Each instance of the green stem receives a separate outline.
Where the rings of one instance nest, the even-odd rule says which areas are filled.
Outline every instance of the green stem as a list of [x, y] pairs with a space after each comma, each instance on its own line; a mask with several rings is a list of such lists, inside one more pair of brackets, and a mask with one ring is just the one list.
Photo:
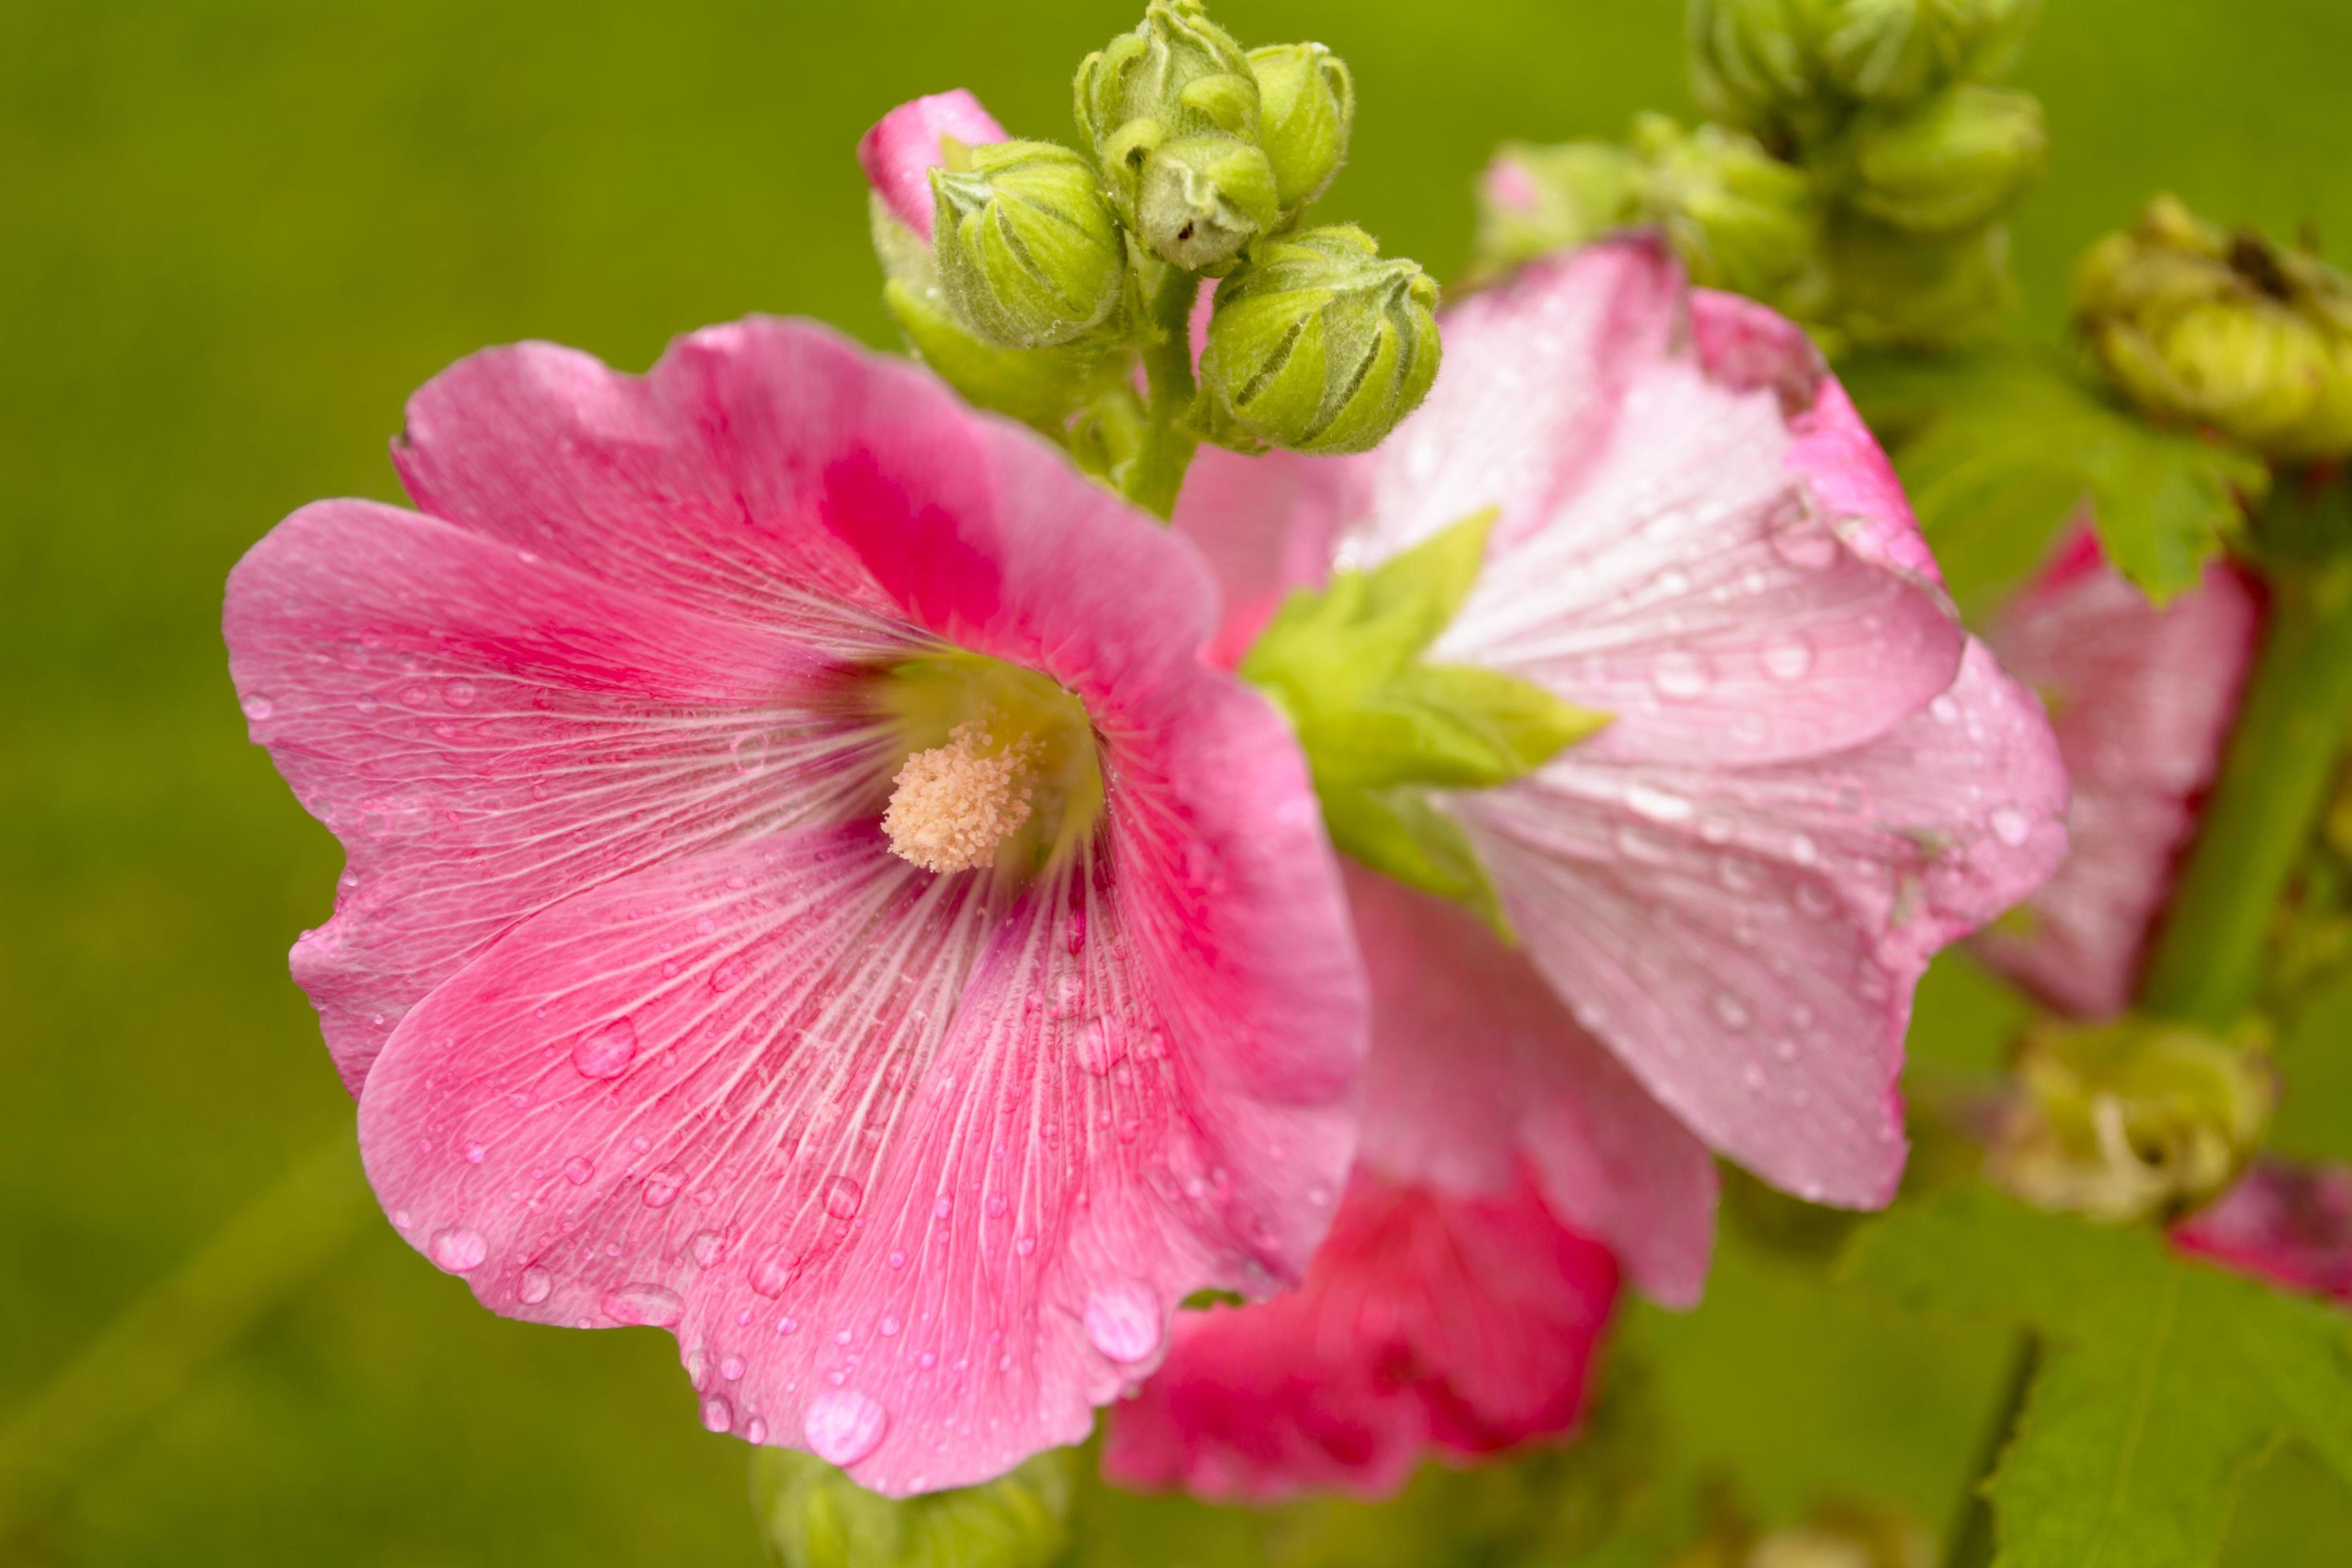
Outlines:
[[2222, 1031], [2237, 1024], [2258, 998], [2273, 918], [2323, 816], [2352, 710], [2352, 559], [2291, 563], [2273, 578], [2268, 627], [2221, 772], [2142, 985], [2141, 1004], [2149, 1012]]
[[1152, 337], [1141, 352], [1148, 388], [1148, 414], [1142, 446], [1128, 472], [1125, 490], [1130, 501], [1164, 520], [1171, 517], [1198, 441], [1188, 422], [1195, 391], [1188, 323], [1199, 284], [1193, 276], [1169, 266], [1149, 301]]
[[0, 1556], [111, 1447], [143, 1427], [209, 1364], [357, 1237], [374, 1206], [360, 1173], [352, 1131], [347, 1128], [289, 1170], [207, 1240], [192, 1258], [120, 1312], [0, 1425]]
[[1995, 1519], [1988, 1487], [2012, 1436], [2042, 1363], [2040, 1339], [2031, 1331], [2021, 1331], [2012, 1354], [2006, 1387], [1979, 1454], [1969, 1490], [1949, 1535], [1944, 1559], [1945, 1568], [1987, 1568], [1995, 1557]]

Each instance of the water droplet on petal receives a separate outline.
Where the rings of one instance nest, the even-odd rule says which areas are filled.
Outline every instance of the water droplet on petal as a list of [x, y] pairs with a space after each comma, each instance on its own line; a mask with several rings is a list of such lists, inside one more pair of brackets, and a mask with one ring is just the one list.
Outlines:
[[1159, 1346], [1161, 1333], [1161, 1310], [1156, 1292], [1138, 1281], [1121, 1281], [1100, 1288], [1087, 1299], [1082, 1318], [1088, 1341], [1107, 1358], [1125, 1364], [1145, 1359]]
[[716, 1433], [727, 1432], [732, 1427], [733, 1413], [730, 1403], [724, 1396], [711, 1395], [703, 1400], [701, 1415], [703, 1425], [707, 1430]]
[[615, 1077], [625, 1070], [636, 1054], [637, 1039], [633, 1022], [626, 1016], [616, 1018], [576, 1043], [572, 1053], [576, 1069], [584, 1077], [602, 1079]]
[[724, 1251], [724, 1239], [717, 1231], [705, 1230], [696, 1233], [690, 1239], [688, 1245], [689, 1255], [698, 1267], [707, 1268], [719, 1261]]
[[765, 1444], [768, 1435], [768, 1425], [762, 1417], [753, 1416], [745, 1427], [744, 1436], [749, 1442], [756, 1446]]
[[443, 693], [445, 700], [452, 707], [463, 709], [472, 705], [478, 695], [476, 688], [471, 682], [462, 679], [449, 681], [445, 687]]
[[1839, 548], [1833, 534], [1810, 510], [1800, 505], [1787, 508], [1770, 532], [1769, 541], [1775, 553], [1790, 565], [1808, 572], [1824, 570], [1836, 561]]
[[1996, 809], [1990, 815], [1989, 823], [1994, 836], [2002, 843], [2012, 847], [2021, 847], [2031, 836], [2032, 825], [2027, 814], [2013, 805], [2005, 805]]
[[683, 1170], [676, 1166], [667, 1166], [656, 1170], [646, 1178], [642, 1199], [646, 1206], [657, 1208], [666, 1206], [675, 1200], [687, 1179]]
[[846, 1220], [856, 1215], [862, 1203], [863, 1190], [859, 1183], [845, 1175], [833, 1177], [826, 1185], [824, 1201], [826, 1212], [837, 1219]]
[[453, 1227], [437, 1231], [430, 1241], [430, 1255], [436, 1265], [450, 1272], [462, 1274], [478, 1266], [487, 1257], [487, 1243], [479, 1233], [469, 1228]]
[[887, 1414], [877, 1401], [856, 1390], [839, 1389], [823, 1393], [810, 1403], [804, 1416], [803, 1432], [812, 1452], [835, 1466], [849, 1467], [871, 1454], [879, 1444], [887, 1426]]
[[678, 1295], [661, 1286], [649, 1283], [634, 1283], [624, 1286], [604, 1298], [599, 1306], [605, 1315], [619, 1324], [673, 1327], [683, 1315], [683, 1304]]
[[730, 743], [730, 759], [736, 771], [746, 775], [758, 773], [764, 766], [768, 745], [768, 737], [764, 731], [750, 731], [738, 736]]
[[740, 1381], [746, 1372], [746, 1364], [740, 1357], [730, 1355], [720, 1362], [719, 1368], [721, 1377], [730, 1382]]
[[1737, 1032], [1747, 1028], [1751, 1021], [1751, 1014], [1747, 1005], [1738, 996], [1727, 991], [1719, 991], [1713, 996], [1712, 1006], [1716, 1016], [1725, 1028]]
[[714, 993], [724, 993], [732, 989], [745, 978], [750, 966], [748, 959], [739, 954], [722, 962], [712, 970], [708, 983]]
[[1086, 1021], [1078, 1035], [1076, 1054], [1080, 1067], [1091, 1076], [1101, 1077], [1108, 1073], [1120, 1053], [1100, 1017], [1091, 1017]]
[[544, 1267], [532, 1265], [522, 1270], [519, 1280], [517, 1293], [520, 1301], [527, 1305], [536, 1305], [547, 1300], [552, 1290], [552, 1276]]
[[751, 1270], [750, 1282], [756, 1292], [772, 1299], [779, 1297], [793, 1274], [789, 1260], [780, 1251], [763, 1257]]
[[1633, 781], [1626, 788], [1626, 804], [1635, 813], [1652, 821], [1665, 824], [1678, 824], [1687, 821], [1695, 815], [1696, 806], [1689, 799], [1640, 781]]
[[567, 1160], [563, 1168], [563, 1173], [567, 1180], [574, 1185], [585, 1184], [593, 1173], [593, 1162], [584, 1156], [575, 1155]]
[[274, 701], [267, 696], [259, 693], [250, 693], [242, 699], [241, 709], [247, 718], [257, 722], [269, 719], [274, 711]]
[[1767, 674], [1777, 680], [1793, 682], [1803, 679], [1812, 668], [1815, 655], [1811, 642], [1802, 635], [1793, 633], [1770, 642], [1763, 651], [1762, 662]]
[[1713, 681], [1711, 671], [1701, 658], [1679, 649], [1670, 649], [1659, 655], [1652, 668], [1652, 684], [1661, 695], [1674, 700], [1691, 700], [1704, 695]]

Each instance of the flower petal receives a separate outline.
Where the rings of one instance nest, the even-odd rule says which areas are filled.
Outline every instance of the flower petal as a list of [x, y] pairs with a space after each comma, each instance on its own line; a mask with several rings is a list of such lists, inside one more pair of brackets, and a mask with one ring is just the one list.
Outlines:
[[912, 100], [891, 110], [860, 139], [857, 159], [873, 190], [895, 216], [928, 241], [933, 234], [934, 204], [927, 172], [946, 163], [941, 139], [951, 138], [971, 146], [1006, 141], [1007, 134], [968, 89], [957, 89]]
[[1882, 564], [1885, 517], [1852, 515], [1853, 488], [1822, 483], [1776, 390], [1740, 387], [1709, 373], [1691, 347], [1681, 271], [1651, 242], [1605, 243], [1530, 268], [1447, 314], [1445, 370], [1428, 404], [1376, 455], [1378, 512], [1345, 546], [1379, 560], [1489, 504], [1502, 507], [1479, 585], [1432, 654], [1517, 674], [1616, 720], [1581, 750], [1613, 761], [1714, 764], [1773, 763], [1850, 747], [1880, 733], [1952, 683], [1965, 637], [1938, 588]]
[[981, 878], [932, 879], [888, 855], [866, 829], [807, 829], [669, 863], [569, 900], [520, 926], [414, 1010], [379, 1058], [361, 1100], [362, 1148], [379, 1196], [412, 1242], [500, 1313], [544, 1322], [674, 1328], [711, 1427], [814, 1451], [891, 1494], [971, 1483], [1086, 1432], [1092, 1410], [1157, 1363], [1177, 1301], [1204, 1285], [1261, 1294], [1298, 1271], [1327, 1215], [1305, 1216], [1346, 1163], [1349, 1115], [1320, 1085], [1277, 1078], [1279, 1099], [1251, 1094], [1266, 1063], [1225, 1036], [1264, 1047], [1260, 999], [1202, 987], [1197, 956], [1169, 942], [1170, 892], [1140, 855], [1068, 873], [1000, 908]]
[[2044, 575], [2010, 604], [1988, 634], [2006, 665], [2044, 694], [2074, 788], [2070, 856], [2052, 881], [2021, 910], [2021, 930], [1989, 931], [1977, 945], [1988, 960], [2065, 1012], [2090, 1018], [2112, 1016], [2128, 1007], [2145, 945], [2168, 897], [2178, 858], [2193, 833], [2198, 807], [2215, 775], [2258, 641], [2261, 612], [2255, 590], [2235, 568], [2216, 563], [2196, 588], [2158, 607], [2106, 563], [2090, 530], [2075, 531]]
[[2182, 1250], [2282, 1286], [2329, 1296], [2352, 1304], [2352, 1167], [2338, 1163], [2303, 1167], [2278, 1158], [2258, 1162], [2221, 1199], [2173, 1229], [2172, 1241]]
[[1672, 1306], [1695, 1304], [1707, 1271], [1717, 1187], [1710, 1152], [1576, 1022], [1522, 953], [1504, 946], [1488, 928], [1458, 907], [1359, 868], [1349, 871], [1349, 900], [1372, 984], [1374, 1026], [1359, 1167], [1389, 1181], [1456, 1197], [1503, 1197], [1531, 1179], [1562, 1226], [1608, 1245], [1648, 1296]]
[[1624, 768], [1574, 750], [1521, 784], [1449, 801], [1474, 834], [1531, 959], [1590, 1030], [1614, 1048], [1643, 1083], [1709, 1143], [1759, 1173], [1814, 1201], [1874, 1207], [1891, 1196], [1905, 1154], [1897, 1080], [1912, 988], [1935, 950], [1989, 920], [2046, 879], [2063, 853], [2064, 776], [2040, 707], [1973, 642], [1953, 689], [1880, 738], [1845, 752], [1765, 769]]
[[772, 630], [716, 620], [595, 580], [513, 545], [373, 502], [336, 501], [304, 508], [257, 545], [231, 576], [225, 622], [233, 674], [254, 740], [266, 745], [304, 806], [338, 834], [348, 853], [334, 918], [296, 944], [293, 970], [320, 1009], [331, 1057], [354, 1094], [387, 1035], [412, 1005], [514, 922], [569, 893], [710, 842], [838, 812], [845, 793], [871, 788], [879, 761], [849, 725], [811, 718], [842, 658], [899, 648], [868, 622], [811, 605]]
[[1618, 1274], [1607, 1250], [1561, 1227], [1528, 1181], [1496, 1197], [1452, 1198], [1359, 1174], [1301, 1289], [1262, 1305], [1187, 1315], [1166, 1365], [1113, 1417], [1103, 1466], [1114, 1482], [1145, 1488], [1181, 1486], [1204, 1498], [1265, 1502], [1323, 1488], [1374, 1498], [1394, 1490], [1430, 1451], [1477, 1456], [1571, 1429], [1581, 1407], [1593, 1351], [1613, 1306]]

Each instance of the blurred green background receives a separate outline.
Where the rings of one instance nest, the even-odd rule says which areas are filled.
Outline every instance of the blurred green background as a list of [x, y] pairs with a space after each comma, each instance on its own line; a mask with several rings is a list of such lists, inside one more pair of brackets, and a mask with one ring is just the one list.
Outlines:
[[[755, 310], [814, 314], [883, 342], [853, 142], [894, 100], [967, 83], [1018, 133], [1066, 137], [1069, 68], [1139, 10], [1134, 0], [505, 5], [439, 0], [133, 4], [13, 0], [0, 16], [0, 1561], [40, 1563], [755, 1563], [740, 1449], [700, 1431], [665, 1335], [555, 1332], [498, 1321], [393, 1237], [341, 1152], [352, 1116], [282, 958], [296, 931], [327, 914], [339, 854], [245, 741], [216, 632], [223, 575], [289, 509], [320, 495], [396, 496], [383, 446], [413, 386], [482, 343], [544, 336], [640, 369], [676, 331]], [[2031, 331], [2055, 333], [2070, 256], [2160, 184], [2215, 216], [2352, 241], [2352, 8], [2340, 0], [2066, 0], [2046, 20], [2023, 77], [2048, 104], [2055, 157], [2019, 234]], [[1318, 37], [1355, 68], [1362, 106], [1351, 167], [1326, 205], [1451, 277], [1467, 251], [1470, 177], [1497, 139], [1618, 133], [1637, 108], [1685, 110], [1676, 0], [1224, 0], [1217, 15], [1248, 43]], [[1999, 1351], [1823, 1304], [1767, 1261], [1733, 1256], [1696, 1319], [1636, 1321], [1637, 1339], [1680, 1352], [1664, 1401], [1727, 1460], [1770, 1456], [1751, 1484], [1776, 1514], [1842, 1483], [1937, 1518], [1965, 1478]], [[1929, 1015], [1959, 1048], [1981, 1047], [1997, 997], [1949, 974]]]

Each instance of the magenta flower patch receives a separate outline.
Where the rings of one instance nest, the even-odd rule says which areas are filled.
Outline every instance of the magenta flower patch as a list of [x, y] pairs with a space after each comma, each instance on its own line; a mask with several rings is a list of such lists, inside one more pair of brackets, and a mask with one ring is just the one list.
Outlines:
[[233, 672], [255, 737], [349, 853], [333, 920], [298, 943], [293, 962], [353, 1093], [369, 1178], [401, 1232], [501, 1315], [583, 1328], [650, 1323], [676, 1333], [709, 1427], [813, 1451], [893, 1494], [977, 1481], [1087, 1431], [1092, 1411], [1157, 1364], [1178, 1301], [1203, 1286], [1259, 1295], [1301, 1274], [1348, 1168], [1364, 1008], [1359, 964], [1302, 765], [1272, 710], [1198, 657], [1217, 614], [1213, 584], [1190, 546], [1150, 527], [1014, 426], [966, 411], [929, 378], [802, 324], [755, 320], [685, 338], [642, 380], [545, 344], [477, 354], [417, 394], [394, 459], [419, 512], [352, 500], [305, 507], [254, 548], [231, 578], [226, 623]]

